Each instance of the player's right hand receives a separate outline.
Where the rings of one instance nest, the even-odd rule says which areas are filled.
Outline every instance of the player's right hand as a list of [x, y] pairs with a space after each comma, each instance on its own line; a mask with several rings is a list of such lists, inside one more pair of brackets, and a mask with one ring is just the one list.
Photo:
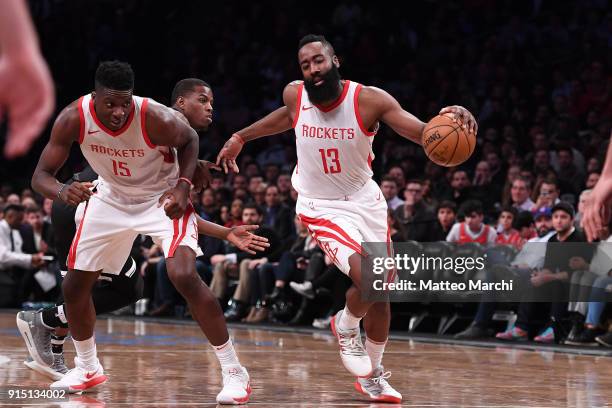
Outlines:
[[64, 187], [59, 195], [60, 199], [67, 204], [74, 206], [76, 206], [81, 202], [86, 201], [91, 197], [92, 193], [90, 189], [94, 184], [90, 182], [73, 182], [73, 183]]
[[591, 193], [585, 197], [583, 216], [581, 220], [581, 224], [587, 236], [589, 242], [599, 239], [606, 239], [607, 227], [610, 221], [611, 213], [611, 204], [610, 200], [612, 192], [612, 178], [602, 177], [597, 183]]
[[234, 133], [231, 138], [227, 140], [217, 157], [216, 164], [222, 166], [223, 170], [228, 173], [230, 167], [234, 172], [239, 173], [239, 169], [236, 163], [236, 159], [242, 148], [244, 144], [244, 142], [240, 136]]
[[9, 130], [4, 152], [7, 158], [13, 158], [25, 154], [44, 129], [55, 105], [55, 98], [53, 82], [47, 65], [37, 49], [25, 50], [17, 55], [3, 55], [0, 59], [0, 104], [0, 122], [6, 114], [9, 121]]

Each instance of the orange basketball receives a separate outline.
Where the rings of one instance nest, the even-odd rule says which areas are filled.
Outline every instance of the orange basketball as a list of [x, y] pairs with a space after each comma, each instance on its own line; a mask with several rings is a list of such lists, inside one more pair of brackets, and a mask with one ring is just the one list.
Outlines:
[[452, 117], [445, 115], [438, 115], [431, 119], [425, 127], [422, 137], [422, 144], [428, 158], [438, 165], [449, 167], [456, 166], [468, 160], [474, 151], [476, 144], [476, 138], [475, 134], [463, 129], [459, 123], [453, 122]]

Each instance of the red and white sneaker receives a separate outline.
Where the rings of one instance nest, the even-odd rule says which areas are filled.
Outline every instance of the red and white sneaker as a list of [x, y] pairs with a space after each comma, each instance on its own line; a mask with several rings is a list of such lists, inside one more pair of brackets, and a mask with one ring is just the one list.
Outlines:
[[344, 366], [350, 373], [358, 377], [368, 377], [372, 372], [372, 366], [370, 358], [362, 342], [359, 327], [348, 330], [339, 330], [338, 324], [342, 311], [339, 311], [332, 319], [330, 324], [332, 332], [337, 339], [340, 347], [340, 355]]
[[75, 368], [70, 370], [59, 380], [51, 384], [50, 389], [65, 389], [70, 393], [87, 392], [107, 381], [107, 377], [104, 373], [102, 365], [98, 362], [98, 368], [94, 371], [87, 371], [83, 369], [77, 357], [75, 357]]
[[366, 378], [358, 378], [354, 385], [356, 390], [362, 394], [367, 395], [371, 401], [394, 403], [402, 403], [402, 395], [390, 386], [387, 380], [391, 375], [390, 371], [385, 372], [383, 366], [380, 366], [373, 371], [371, 376]]
[[235, 365], [223, 370], [222, 369], [223, 381], [223, 388], [216, 398], [216, 400], [219, 404], [228, 405], [238, 405], [245, 404], [249, 401], [249, 397], [251, 393], [250, 378], [246, 368], [239, 365]]

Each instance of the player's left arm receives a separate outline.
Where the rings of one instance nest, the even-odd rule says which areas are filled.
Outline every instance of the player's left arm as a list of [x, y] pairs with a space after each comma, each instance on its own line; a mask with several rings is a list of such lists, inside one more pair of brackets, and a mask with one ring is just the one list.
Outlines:
[[199, 148], [197, 132], [175, 115], [172, 110], [162, 105], [149, 101], [145, 119], [145, 129], [152, 144], [177, 148], [180, 177], [179, 181], [175, 187], [162, 195], [160, 202], [172, 197], [173, 199], [165, 205], [166, 214], [173, 219], [181, 217], [187, 208], [192, 178], [196, 168]]
[[198, 228], [198, 233], [231, 242], [236, 248], [254, 255], [258, 251], [263, 251], [270, 245], [267, 238], [256, 235], [251, 232], [257, 229], [258, 225], [245, 225], [229, 228], [204, 220], [198, 215], [196, 215]]
[[[422, 144], [421, 136], [426, 124], [410, 113], [403, 109], [397, 100], [387, 92], [379, 88], [373, 87], [363, 87], [359, 95], [359, 109], [364, 125], [369, 128], [374, 125], [378, 119], [392, 128], [398, 134], [420, 145]], [[452, 114], [455, 121], [459, 121], [470, 130], [477, 131], [477, 126], [476, 121], [472, 114], [466, 109], [460, 106], [450, 106], [442, 109], [439, 114]]]

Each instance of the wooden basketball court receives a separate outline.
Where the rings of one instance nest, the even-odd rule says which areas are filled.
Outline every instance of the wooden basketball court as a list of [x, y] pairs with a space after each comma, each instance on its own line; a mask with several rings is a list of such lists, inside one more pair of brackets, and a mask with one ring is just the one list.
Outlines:
[[[550, 351], [534, 351], [511, 348], [490, 348], [424, 343], [409, 341], [392, 341], [388, 347], [383, 362], [386, 369], [393, 372], [389, 382], [403, 394], [405, 407], [489, 407], [510, 406], [533, 407], [593, 407], [612, 406], [612, 358], [608, 356], [577, 355]], [[99, 357], [109, 377], [109, 382], [96, 392], [81, 396], [71, 397], [71, 401], [53, 403], [42, 399], [17, 401], [6, 396], [9, 389], [45, 389], [51, 381], [22, 365], [27, 352], [15, 325], [14, 313], [2, 312], [0, 318], [0, 406], [115, 407], [164, 407], [215, 406], [215, 395], [220, 389], [220, 371], [215, 356], [197, 327], [190, 322], [167, 323], [111, 318], [98, 320], [96, 333]], [[242, 363], [249, 369], [253, 391], [249, 406], [266, 407], [393, 407], [389, 404], [371, 404], [353, 389], [353, 379], [342, 366], [334, 338], [327, 332], [303, 333], [250, 328], [243, 326], [235, 326], [231, 328]], [[66, 354], [69, 366], [73, 366], [74, 348], [70, 341], [66, 341]]]

